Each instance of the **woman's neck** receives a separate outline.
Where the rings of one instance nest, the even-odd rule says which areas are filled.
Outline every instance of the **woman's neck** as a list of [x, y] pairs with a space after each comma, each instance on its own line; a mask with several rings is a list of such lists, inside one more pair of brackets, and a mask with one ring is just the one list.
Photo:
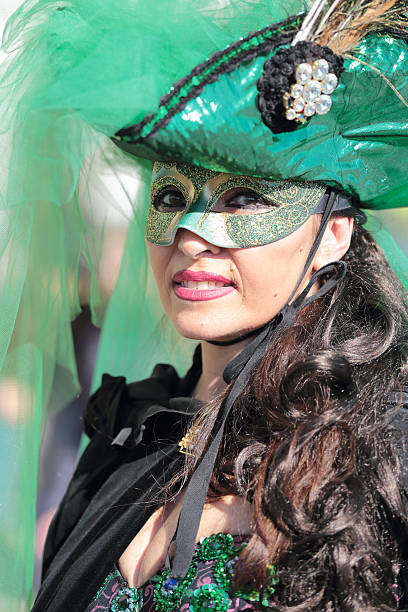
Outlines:
[[241, 352], [244, 347], [248, 344], [251, 338], [249, 338], [239, 343], [228, 346], [217, 346], [204, 341], [201, 342], [202, 356], [202, 373], [193, 393], [194, 397], [203, 401], [210, 401], [225, 389], [226, 385], [223, 379], [222, 375], [225, 368], [230, 361]]

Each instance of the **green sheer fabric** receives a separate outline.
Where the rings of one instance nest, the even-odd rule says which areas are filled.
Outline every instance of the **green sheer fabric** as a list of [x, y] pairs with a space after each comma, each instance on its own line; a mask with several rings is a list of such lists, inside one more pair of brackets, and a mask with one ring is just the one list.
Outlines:
[[[371, 234], [383, 251], [391, 268], [398, 277], [405, 291], [408, 292], [408, 257], [400, 247], [389, 230], [384, 224], [377, 214], [373, 213], [369, 213], [365, 227]], [[402, 219], [400, 215], [395, 215], [395, 221], [404, 224], [399, 228], [402, 236], [406, 237], [406, 231], [404, 231], [408, 226], [408, 219]]]
[[[245, 10], [237, 9], [237, 30], [231, 31], [228, 17], [233, 9], [200, 11], [201, 2], [159, 1], [152, 12], [150, 3], [129, 1], [92, 2], [74, 1], [65, 3], [45, 1], [25, 3], [7, 23], [2, 50], [9, 56], [0, 68], [0, 284], [0, 440], [2, 444], [0, 507], [0, 609], [25, 610], [31, 597], [38, 449], [45, 408], [61, 407], [79, 391], [70, 324], [79, 311], [81, 302], [90, 302], [95, 323], [104, 326], [95, 376], [95, 386], [104, 370], [136, 379], [148, 375], [155, 361], [170, 361], [183, 369], [190, 359], [193, 344], [179, 340], [162, 321], [162, 312], [147, 269], [144, 241], [144, 220], [147, 212], [150, 162], [129, 161], [108, 138], [134, 116], [135, 106], [157, 105], [158, 96], [197, 61], [197, 44], [209, 54], [232, 41], [248, 16]], [[117, 283], [105, 266], [122, 241], [125, 252]], [[157, 14], [165, 16], [169, 31], [167, 44], [157, 29]], [[253, 17], [253, 28], [268, 23], [267, 15]], [[178, 42], [178, 50], [169, 53], [171, 39]], [[153, 64], [160, 67], [160, 76], [151, 70]], [[144, 75], [142, 88], [135, 74]], [[116, 253], [118, 269], [122, 253]]]

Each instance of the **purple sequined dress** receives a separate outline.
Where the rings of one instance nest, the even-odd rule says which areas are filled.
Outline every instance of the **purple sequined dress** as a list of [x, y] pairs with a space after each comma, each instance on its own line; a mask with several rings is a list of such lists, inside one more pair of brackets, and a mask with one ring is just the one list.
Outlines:
[[[238, 556], [246, 544], [243, 537], [226, 534], [216, 534], [202, 540], [196, 547], [193, 559], [185, 578], [180, 582], [168, 577], [165, 569], [151, 578], [147, 583], [138, 589], [130, 588], [118, 570], [114, 569], [108, 576], [85, 612], [117, 612], [121, 611], [136, 612], [140, 610], [147, 612], [159, 611], [168, 612], [175, 610], [199, 612], [210, 609], [232, 612], [239, 610], [257, 610], [260, 596], [256, 591], [246, 591], [230, 595], [230, 586], [234, 566]], [[276, 581], [272, 571], [269, 587], [262, 593], [263, 603], [273, 606], [273, 594]]]

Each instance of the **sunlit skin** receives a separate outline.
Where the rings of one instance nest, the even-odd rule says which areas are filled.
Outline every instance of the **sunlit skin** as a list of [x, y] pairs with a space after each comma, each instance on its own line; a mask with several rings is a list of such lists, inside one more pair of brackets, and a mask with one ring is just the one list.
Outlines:
[[[186, 229], [178, 229], [173, 245], [163, 246], [147, 243], [151, 264], [164, 310], [180, 334], [185, 337], [202, 340], [203, 362], [203, 373], [194, 395], [205, 400], [222, 390], [223, 384], [221, 374], [228, 361], [244, 347], [248, 340], [225, 348], [209, 344], [204, 340], [227, 340], [235, 338], [251, 330], [259, 328], [273, 318], [287, 302], [302, 272], [321, 220], [320, 215], [312, 215], [303, 225], [287, 237], [267, 245], [240, 249], [228, 249], [216, 246]], [[227, 295], [213, 300], [203, 301], [192, 301], [180, 299], [175, 293], [173, 279], [175, 274], [181, 270], [204, 271], [221, 275], [234, 282], [234, 290]], [[306, 285], [313, 272], [329, 262], [339, 260], [349, 248], [353, 224], [352, 219], [336, 217], [330, 220], [319, 249], [297, 292]]]
[[[178, 229], [173, 245], [167, 246], [160, 246], [147, 243], [152, 267], [164, 309], [178, 331], [182, 336], [201, 340], [228, 340], [259, 327], [271, 319], [281, 309], [288, 299], [301, 273], [314, 238], [318, 221], [316, 216], [312, 216], [304, 225], [287, 237], [270, 244], [249, 248], [228, 249], [216, 246], [208, 242], [203, 238], [185, 229]], [[234, 290], [227, 295], [214, 300], [202, 301], [187, 301], [177, 297], [173, 285], [173, 277], [179, 270], [204, 271], [221, 275], [234, 282]]]

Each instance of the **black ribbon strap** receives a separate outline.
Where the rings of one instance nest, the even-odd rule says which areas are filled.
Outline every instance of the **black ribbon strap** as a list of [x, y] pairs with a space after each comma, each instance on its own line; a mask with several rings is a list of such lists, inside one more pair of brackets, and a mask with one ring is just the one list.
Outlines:
[[234, 383], [221, 411], [221, 418], [217, 420], [215, 427], [217, 431], [201, 461], [192, 476], [186, 492], [182, 509], [180, 515], [176, 535], [176, 548], [171, 573], [171, 577], [180, 579], [185, 576], [194, 553], [195, 542], [208, 490], [210, 480], [222, 438], [226, 421], [233, 405], [247, 383], [254, 368], [264, 353], [266, 340], [270, 332], [268, 327], [261, 334], [262, 338], [257, 348], [246, 364]]
[[[208, 448], [193, 474], [187, 488], [175, 535], [176, 547], [170, 577], [180, 580], [185, 576], [194, 553], [195, 543], [204, 505], [206, 500], [211, 477], [223, 435], [226, 421], [235, 402], [249, 381], [254, 369], [264, 354], [274, 334], [280, 330], [290, 327], [293, 323], [297, 314], [303, 307], [329, 291], [343, 278], [346, 271], [346, 265], [343, 261], [329, 264], [314, 274], [305, 288], [295, 300], [291, 303], [311, 264], [319, 246], [331, 215], [336, 203], [337, 194], [331, 191], [322, 218], [320, 226], [299, 279], [286, 305], [276, 317], [263, 329], [244, 351], [248, 357], [243, 361], [241, 370], [235, 379], [214, 426], [215, 435], [212, 439]], [[340, 267], [341, 270], [320, 287], [313, 295], [306, 299], [307, 294], [322, 275], [335, 271]], [[246, 351], [250, 346], [252, 350], [251, 355]]]
[[313, 261], [319, 247], [331, 215], [336, 206], [338, 194], [332, 190], [329, 195], [325, 209], [323, 213], [320, 225], [314, 241], [305, 263], [303, 270], [294, 289], [286, 304], [290, 304], [292, 299], [295, 295]]
[[[340, 282], [345, 276], [347, 269], [347, 263], [341, 260], [327, 264], [315, 272], [305, 288], [293, 302], [291, 306], [297, 311], [300, 305], [302, 309], [319, 298], [326, 294]], [[324, 276], [329, 274], [331, 275], [317, 291], [308, 297], [307, 296], [314, 285], [319, 281], [320, 277]]]

